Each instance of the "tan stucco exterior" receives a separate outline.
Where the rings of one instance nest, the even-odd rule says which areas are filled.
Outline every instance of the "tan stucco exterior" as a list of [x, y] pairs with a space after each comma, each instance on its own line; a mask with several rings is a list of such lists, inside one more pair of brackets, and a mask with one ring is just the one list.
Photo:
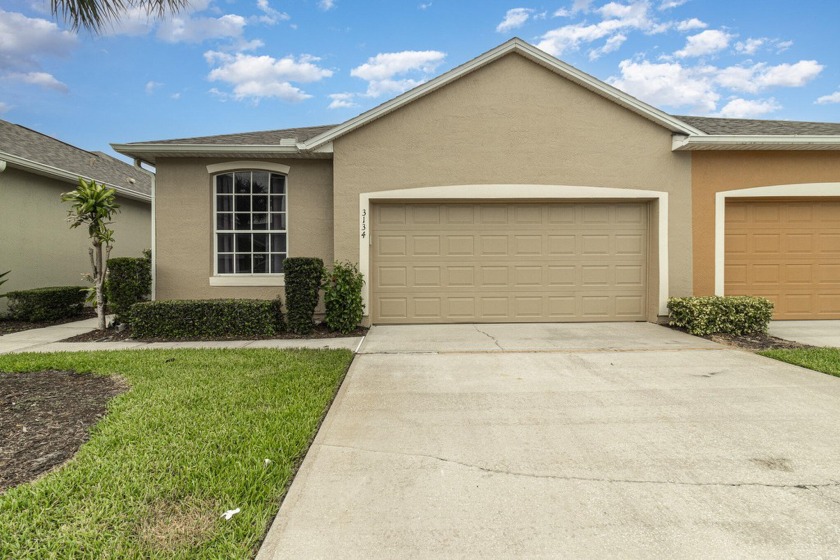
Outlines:
[[[191, 158], [187, 159], [165, 159], [158, 161], [156, 183], [156, 240], [157, 252], [156, 269], [157, 299], [270, 298], [282, 294], [283, 288], [278, 286], [253, 287], [211, 286], [209, 280], [213, 273], [213, 215], [212, 180], [206, 165], [231, 161], [231, 159]], [[333, 236], [332, 161], [322, 159], [266, 159], [261, 161], [288, 165], [288, 242], [289, 256], [318, 256], [329, 264], [333, 258], [332, 242]]]
[[784, 152], [772, 151], [736, 152], [711, 151], [693, 153], [692, 171], [693, 278], [695, 295], [713, 295], [715, 290], [715, 193], [756, 187], [829, 182], [840, 182], [840, 155], [836, 152]]
[[569, 81], [517, 54], [510, 54], [334, 141], [334, 168], [335, 258], [359, 260], [359, 193], [435, 186], [493, 184], [520, 184], [585, 186], [662, 191], [669, 193], [670, 295], [691, 294], [691, 155], [671, 151], [672, 132]]
[[[82, 227], [71, 230], [66, 220], [69, 205], [61, 202], [60, 194], [74, 189], [76, 185], [38, 175], [9, 166], [0, 176], [0, 273], [11, 269], [7, 283], [0, 287], [0, 293], [10, 291], [61, 285], [87, 285], [81, 274], [90, 272], [90, 262], [88, 254], [89, 241], [86, 229]], [[141, 256], [143, 250], [150, 248], [151, 211], [149, 203], [118, 196], [121, 211], [114, 217], [115, 242], [111, 256]], [[0, 300], [0, 305], [5, 309], [6, 298]]]

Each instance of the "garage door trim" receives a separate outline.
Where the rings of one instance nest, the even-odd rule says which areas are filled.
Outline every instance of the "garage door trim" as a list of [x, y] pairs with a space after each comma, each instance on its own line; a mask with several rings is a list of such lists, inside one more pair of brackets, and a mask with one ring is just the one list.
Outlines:
[[767, 198], [774, 197], [779, 198], [840, 197], [840, 182], [832, 183], [811, 183], [778, 185], [725, 191], [716, 193], [715, 206], [715, 261], [714, 265], [715, 281], [715, 294], [719, 296], [725, 295], [725, 210], [727, 199], [732, 198]]
[[[445, 200], [449, 201], [536, 200], [546, 200], [621, 199], [643, 201], [658, 200], [658, 267], [659, 275], [658, 314], [667, 316], [667, 300], [669, 291], [668, 256], [668, 193], [663, 191], [598, 187], [550, 185], [494, 184], [490, 185], [465, 185], [415, 188], [364, 193], [360, 194], [359, 225], [360, 244], [359, 265], [367, 280], [371, 278], [370, 236], [371, 220], [371, 205], [380, 201], [392, 201], [399, 202]], [[366, 281], [362, 293], [366, 314], [370, 314], [370, 284]]]

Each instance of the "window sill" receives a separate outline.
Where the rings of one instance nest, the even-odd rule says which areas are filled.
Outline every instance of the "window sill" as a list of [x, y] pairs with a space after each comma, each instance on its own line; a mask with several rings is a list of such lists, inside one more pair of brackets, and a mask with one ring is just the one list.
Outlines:
[[247, 287], [281, 287], [285, 286], [285, 278], [283, 274], [278, 275], [266, 276], [233, 275], [225, 276], [211, 276], [209, 279], [210, 286]]

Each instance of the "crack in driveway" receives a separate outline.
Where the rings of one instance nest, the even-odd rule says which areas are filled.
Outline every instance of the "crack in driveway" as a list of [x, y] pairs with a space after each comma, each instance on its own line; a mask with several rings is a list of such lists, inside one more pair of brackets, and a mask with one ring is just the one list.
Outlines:
[[774, 484], [755, 482], [696, 482], [636, 479], [621, 479], [611, 478], [542, 474], [491, 468], [428, 454], [378, 450], [342, 445], [322, 443], [317, 445], [324, 447], [368, 453], [424, 458], [489, 473], [528, 478], [588, 482], [633, 484], [642, 485], [660, 485], [710, 487], [758, 487], [807, 490], [823, 488], [840, 487], [840, 481], [832, 481], [825, 483]]
[[473, 326], [477, 332], [478, 332], [486, 336], [491, 339], [498, 349], [505, 351], [504, 350], [504, 349], [499, 343], [497, 339], [488, 333], [478, 328], [478, 325], [474, 324], [473, 325]]

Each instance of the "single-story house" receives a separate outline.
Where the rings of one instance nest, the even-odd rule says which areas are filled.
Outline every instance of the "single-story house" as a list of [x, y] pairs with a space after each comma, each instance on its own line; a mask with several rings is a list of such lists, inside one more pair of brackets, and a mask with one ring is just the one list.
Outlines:
[[515, 38], [464, 64], [339, 125], [113, 145], [117, 151], [156, 166], [155, 211], [156, 298], [272, 298], [283, 286], [283, 259], [288, 255], [357, 262], [367, 281], [364, 291], [368, 321], [378, 324], [472, 322], [656, 321], [667, 313], [668, 296], [746, 294], [766, 296], [776, 303], [776, 319], [840, 319], [840, 124], [688, 117], [669, 115]]
[[[151, 248], [151, 174], [101, 152], [90, 152], [16, 124], [0, 120], [0, 273], [12, 270], [0, 292], [61, 285], [87, 285], [81, 274], [90, 272], [89, 241], [86, 227], [71, 230], [66, 219], [70, 205], [62, 202], [60, 195], [77, 187], [79, 176], [107, 184], [117, 190], [117, 200], [122, 209], [114, 218], [115, 242], [111, 256], [141, 256], [142, 250]], [[0, 298], [0, 305], [5, 306], [7, 301]]]

